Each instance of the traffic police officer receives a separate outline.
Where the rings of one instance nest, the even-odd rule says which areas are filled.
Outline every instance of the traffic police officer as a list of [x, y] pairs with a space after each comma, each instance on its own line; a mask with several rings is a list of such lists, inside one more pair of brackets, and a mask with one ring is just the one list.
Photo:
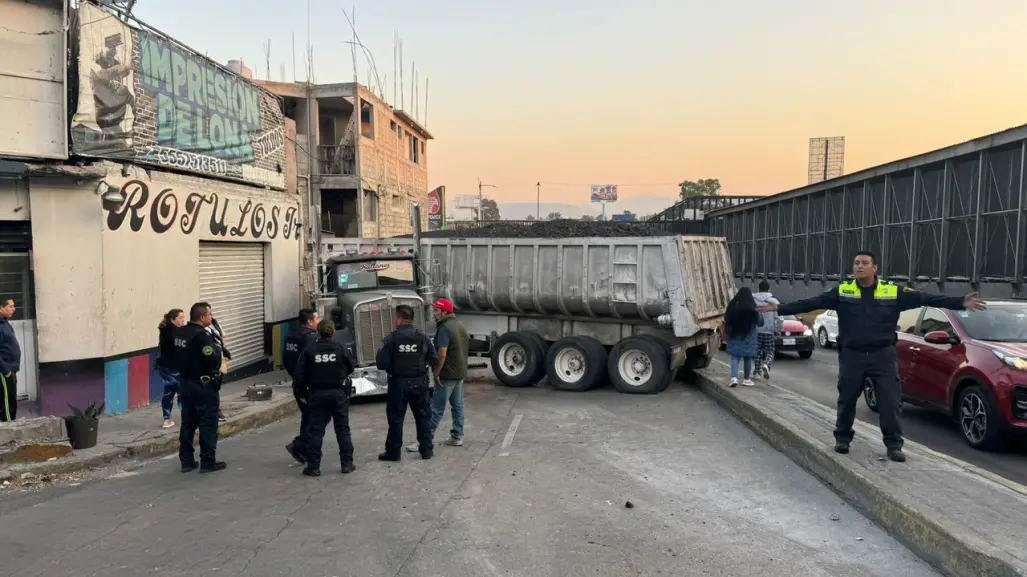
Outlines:
[[839, 325], [838, 338], [839, 355], [838, 398], [834, 451], [847, 454], [854, 435], [853, 426], [857, 405], [866, 378], [874, 381], [880, 415], [880, 426], [889, 459], [899, 462], [905, 461], [900, 415], [901, 405], [901, 388], [898, 380], [895, 344], [897, 323], [901, 312], [923, 306], [930, 306], [954, 310], [970, 309], [981, 310], [985, 305], [973, 294], [962, 297], [948, 297], [923, 293], [908, 287], [903, 288], [877, 278], [878, 267], [874, 256], [869, 250], [857, 253], [853, 263], [853, 279], [815, 297], [778, 305], [771, 304], [761, 307], [761, 311], [776, 311], [782, 315], [794, 315], [819, 310], [836, 310]]
[[408, 404], [414, 417], [420, 453], [423, 459], [430, 459], [433, 455], [430, 400], [431, 391], [427, 366], [435, 367], [439, 360], [430, 339], [412, 325], [414, 319], [414, 309], [407, 305], [398, 305], [396, 309], [396, 330], [385, 338], [376, 359], [377, 369], [389, 372], [386, 408], [388, 423], [388, 432], [384, 452], [378, 456], [381, 461], [399, 461], [401, 457], [403, 423]]
[[306, 462], [305, 452], [309, 441], [310, 425], [310, 413], [309, 406], [297, 390], [296, 373], [297, 362], [302, 352], [317, 341], [317, 336], [316, 328], [320, 320], [317, 312], [312, 309], [306, 308], [300, 310], [297, 319], [298, 329], [291, 332], [285, 339], [284, 345], [283, 364], [286, 371], [293, 380], [294, 396], [297, 402], [301, 417], [299, 433], [286, 448], [290, 455], [301, 464]]
[[[180, 449], [179, 454], [182, 472], [190, 472], [198, 468], [202, 474], [226, 469], [226, 463], [216, 460], [215, 454], [218, 437], [219, 392], [223, 376], [220, 372], [223, 352], [206, 328], [212, 323], [211, 306], [207, 303], [201, 302], [193, 305], [190, 310], [190, 322], [178, 330], [174, 340], [176, 363], [180, 372], [180, 392], [182, 403], [182, 420], [180, 432]], [[200, 458], [198, 464], [195, 458], [193, 442], [197, 429], [199, 429]]]
[[296, 363], [295, 387], [304, 400], [310, 414], [310, 426], [306, 449], [306, 466], [302, 474], [309, 476], [319, 476], [323, 440], [328, 421], [332, 420], [339, 448], [342, 474], [347, 474], [356, 470], [353, 461], [353, 447], [349, 423], [349, 392], [348, 378], [352, 371], [352, 364], [343, 346], [332, 339], [335, 329], [331, 320], [321, 320], [317, 326], [318, 340], [312, 345], [304, 349]]

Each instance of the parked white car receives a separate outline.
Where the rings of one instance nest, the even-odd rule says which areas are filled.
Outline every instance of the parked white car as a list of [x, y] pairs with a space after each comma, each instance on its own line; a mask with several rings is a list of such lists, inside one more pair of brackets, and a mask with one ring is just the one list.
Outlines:
[[818, 345], [822, 348], [831, 348], [837, 343], [838, 335], [838, 320], [836, 311], [829, 310], [822, 313], [815, 318], [813, 327], [813, 331], [816, 336]]

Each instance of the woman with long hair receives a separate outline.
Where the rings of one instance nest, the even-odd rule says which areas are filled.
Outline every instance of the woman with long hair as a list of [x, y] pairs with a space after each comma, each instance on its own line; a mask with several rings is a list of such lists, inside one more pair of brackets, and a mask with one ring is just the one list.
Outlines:
[[755, 386], [751, 378], [753, 370], [753, 361], [758, 352], [758, 346], [757, 327], [763, 325], [763, 317], [758, 308], [751, 290], [742, 286], [728, 304], [725, 314], [721, 333], [726, 337], [727, 351], [731, 356], [731, 378], [729, 386], [734, 387], [738, 384], [739, 364], [744, 366], [743, 386]]
[[175, 308], [170, 310], [164, 315], [158, 326], [159, 334], [159, 356], [156, 362], [157, 371], [163, 382], [162, 410], [163, 416], [163, 423], [162, 428], [172, 428], [175, 424], [171, 418], [175, 397], [178, 396], [178, 403], [181, 411], [180, 380], [179, 370], [175, 364], [174, 341], [176, 330], [186, 324], [186, 318], [183, 310]]

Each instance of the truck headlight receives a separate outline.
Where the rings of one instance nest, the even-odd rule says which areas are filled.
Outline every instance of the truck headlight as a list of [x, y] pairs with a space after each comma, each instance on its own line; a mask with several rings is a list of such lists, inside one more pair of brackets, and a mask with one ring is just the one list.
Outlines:
[[1022, 358], [999, 349], [992, 349], [992, 352], [1007, 365], [1016, 369], [1027, 371], [1027, 359]]

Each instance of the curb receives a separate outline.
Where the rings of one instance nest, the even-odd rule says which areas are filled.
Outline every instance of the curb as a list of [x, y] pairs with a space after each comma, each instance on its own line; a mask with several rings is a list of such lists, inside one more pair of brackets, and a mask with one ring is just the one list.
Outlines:
[[[23, 473], [30, 472], [37, 475], [54, 475], [67, 474], [105, 466], [114, 462], [167, 455], [178, 451], [179, 444], [177, 434], [169, 434], [103, 453], [75, 459], [74, 453], [68, 458], [16, 466], [6, 468], [6, 472], [16, 477]], [[218, 426], [218, 436], [219, 440], [235, 436], [244, 432], [274, 423], [298, 412], [298, 408], [291, 396], [276, 402], [271, 400], [266, 408], [229, 419]]]
[[891, 535], [941, 572], [952, 577], [1026, 577], [1027, 567], [1001, 549], [966, 534], [960, 534], [949, 526], [947, 521], [925, 511], [905, 495], [887, 489], [863, 471], [857, 469], [855, 463], [835, 455], [831, 449], [782, 417], [734, 393], [703, 372], [694, 371], [696, 383], [701, 390], [745, 423], [767, 442], [824, 483], [863, 514], [888, 531]]

